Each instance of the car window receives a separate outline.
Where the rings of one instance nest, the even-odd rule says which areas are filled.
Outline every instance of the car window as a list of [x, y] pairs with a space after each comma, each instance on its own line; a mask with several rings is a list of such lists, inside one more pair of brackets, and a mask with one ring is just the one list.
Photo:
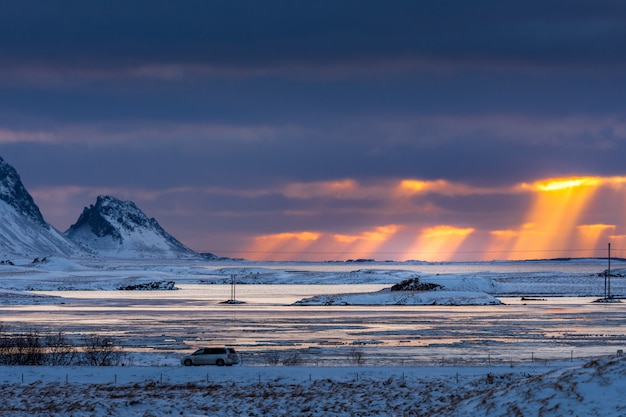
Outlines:
[[193, 355], [223, 355], [229, 353], [235, 354], [236, 353], [235, 349], [231, 348], [201, 348], [194, 352]]

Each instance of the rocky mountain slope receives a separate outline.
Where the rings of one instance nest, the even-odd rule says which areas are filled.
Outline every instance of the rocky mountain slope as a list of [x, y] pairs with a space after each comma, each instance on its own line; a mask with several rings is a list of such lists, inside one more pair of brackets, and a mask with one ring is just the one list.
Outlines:
[[85, 208], [76, 223], [63, 234], [69, 239], [90, 252], [100, 256], [118, 258], [159, 258], [163, 259], [186, 258], [197, 258], [201, 256], [184, 245], [164, 230], [154, 218], [148, 218], [132, 201], [123, 201], [110, 196], [98, 196], [96, 204]]
[[35, 202], [22, 183], [17, 171], [0, 157], [0, 261], [16, 258], [38, 258], [51, 256], [70, 257], [81, 257], [92, 256], [129, 259], [221, 259], [213, 254], [199, 254], [190, 249], [164, 230], [154, 218], [148, 218], [132, 201], [122, 201], [110, 196], [99, 196], [95, 205], [85, 208], [75, 224], [70, 227], [65, 233], [61, 233], [47, 223]]
[[86, 254], [81, 248], [65, 238], [64, 236], [45, 221], [39, 209], [28, 192], [23, 185], [17, 171], [0, 157], [0, 258], [7, 259], [17, 256], [37, 257], [54, 255], [61, 256], [85, 256]]

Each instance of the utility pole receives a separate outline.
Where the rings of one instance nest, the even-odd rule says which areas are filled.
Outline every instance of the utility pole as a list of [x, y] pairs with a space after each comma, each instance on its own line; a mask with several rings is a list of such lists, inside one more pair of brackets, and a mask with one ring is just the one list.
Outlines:
[[235, 296], [235, 279], [236, 275], [232, 273], [231, 278], [231, 302], [233, 302], [234, 303], [236, 299]]
[[609, 287], [608, 298], [612, 298], [611, 295], [611, 245], [609, 242], [609, 267], [608, 272], [609, 278], [608, 282], [609, 284], [608, 289]]

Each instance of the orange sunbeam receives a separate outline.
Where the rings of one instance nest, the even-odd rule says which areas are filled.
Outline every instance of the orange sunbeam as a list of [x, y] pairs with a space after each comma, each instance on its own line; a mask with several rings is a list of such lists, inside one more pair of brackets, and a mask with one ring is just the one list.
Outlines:
[[341, 243], [343, 248], [343, 255], [351, 257], [364, 258], [370, 257], [386, 242], [394, 235], [395, 235], [400, 228], [396, 225], [387, 225], [378, 227], [370, 231], [366, 231], [358, 235], [349, 235], [337, 234], [333, 236], [336, 242]]
[[495, 230], [489, 232], [492, 240], [486, 245], [484, 253], [481, 260], [501, 259], [507, 256], [510, 256], [510, 252], [512, 251], [517, 238], [518, 239], [520, 232], [513, 230]]
[[295, 260], [301, 257], [312, 244], [320, 238], [320, 233], [307, 231], [301, 232], [290, 232], [259, 236], [255, 237], [252, 245], [245, 251], [246, 257], [252, 260], [267, 260], [271, 261], [286, 260]]
[[600, 240], [606, 233], [614, 230], [616, 226], [615, 225], [599, 224], [594, 224], [592, 225], [583, 225], [577, 226], [578, 236], [578, 247], [586, 249], [593, 250], [597, 248], [599, 244]]
[[449, 261], [468, 236], [472, 234], [475, 230], [474, 228], [459, 228], [447, 225], [440, 225], [424, 229], [412, 247], [405, 256], [405, 259], [416, 259], [430, 261]]
[[613, 257], [618, 257], [622, 258], [626, 257], [626, 253], [624, 248], [626, 247], [626, 235], [609, 235], [610, 242], [612, 243], [612, 249], [611, 253]]
[[541, 257], [557, 249], [571, 248], [575, 230], [581, 213], [591, 199], [601, 181], [594, 177], [554, 179], [536, 183], [532, 186], [528, 186], [535, 191], [535, 200], [527, 216], [525, 225], [533, 225], [520, 231], [519, 235], [508, 258]]

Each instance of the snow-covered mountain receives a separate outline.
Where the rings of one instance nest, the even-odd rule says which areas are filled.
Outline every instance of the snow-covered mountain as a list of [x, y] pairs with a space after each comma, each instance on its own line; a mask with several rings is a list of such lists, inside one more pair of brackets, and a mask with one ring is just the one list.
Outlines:
[[72, 257], [86, 255], [83, 250], [65, 237], [45, 221], [39, 209], [28, 192], [23, 185], [17, 171], [0, 157], [0, 256], [4, 259], [9, 259], [16, 256], [23, 257], [61, 256]]
[[87, 250], [97, 255], [106, 257], [132, 259], [163, 259], [200, 258], [200, 255], [184, 245], [164, 230], [154, 218], [148, 218], [132, 201], [123, 201], [110, 196], [98, 196], [96, 204], [84, 209], [77, 222], [64, 233], [66, 237]]

